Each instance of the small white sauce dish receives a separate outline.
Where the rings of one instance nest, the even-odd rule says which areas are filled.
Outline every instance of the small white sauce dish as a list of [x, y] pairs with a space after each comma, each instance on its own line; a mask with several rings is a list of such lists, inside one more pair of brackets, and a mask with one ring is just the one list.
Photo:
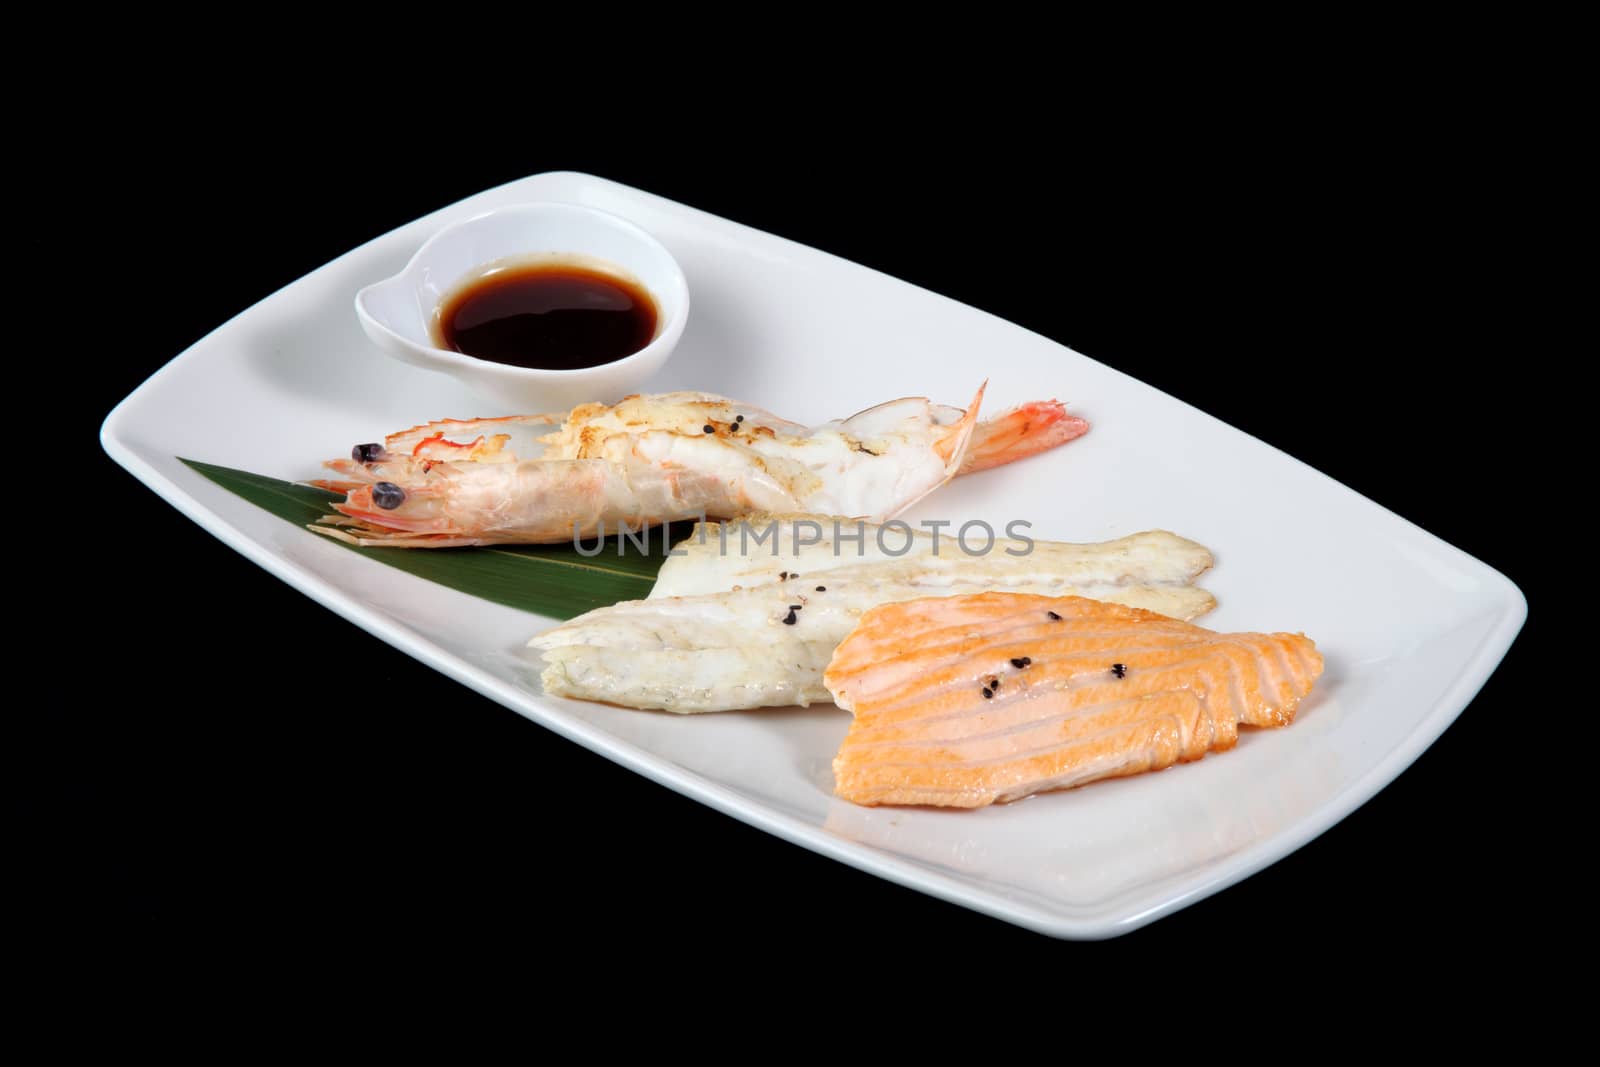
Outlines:
[[[522, 413], [558, 412], [588, 401], [613, 402], [636, 391], [665, 364], [685, 329], [690, 305], [688, 287], [681, 268], [662, 244], [634, 223], [587, 206], [550, 202], [506, 206], [448, 226], [426, 241], [399, 274], [361, 290], [354, 299], [357, 316], [368, 337], [393, 357], [414, 365], [455, 376], [486, 401]], [[459, 286], [481, 276], [497, 263], [549, 258], [605, 266], [643, 286], [656, 301], [657, 323], [653, 340], [632, 355], [591, 367], [563, 370], [526, 368], [480, 359], [441, 347], [435, 325], [442, 305]]]

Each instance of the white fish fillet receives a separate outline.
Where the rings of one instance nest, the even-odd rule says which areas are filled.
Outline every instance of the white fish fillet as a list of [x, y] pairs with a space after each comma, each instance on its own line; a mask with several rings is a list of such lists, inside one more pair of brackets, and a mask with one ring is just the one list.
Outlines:
[[[650, 598], [593, 610], [531, 640], [528, 646], [544, 654], [543, 686], [548, 694], [684, 713], [784, 706], [831, 700], [822, 678], [834, 651], [868, 608], [895, 601], [990, 591], [1083, 596], [1151, 610], [1186, 621], [1213, 609], [1215, 598], [1190, 583], [1214, 562], [1205, 547], [1165, 531], [1149, 531], [1093, 546], [1036, 541], [1030, 554], [1016, 556], [1022, 542], [1002, 541], [982, 557], [965, 555], [952, 537], [942, 535], [936, 555], [929, 535], [919, 535], [908, 553], [897, 558], [879, 550], [875, 526], [865, 525], [865, 550], [859, 559], [851, 540], [834, 556], [832, 519], [783, 517], [772, 521], [781, 540], [779, 555], [768, 546], [741, 553], [735, 524], [729, 524], [728, 554], [722, 554], [719, 524], [701, 526], [678, 548], [687, 553], [664, 564]], [[808, 541], [815, 533], [805, 522], [823, 525], [825, 542], [792, 551], [794, 533]], [[904, 532], [886, 529], [884, 543], [893, 551], [906, 541]], [[841, 520], [844, 534], [855, 531], [855, 520]]]

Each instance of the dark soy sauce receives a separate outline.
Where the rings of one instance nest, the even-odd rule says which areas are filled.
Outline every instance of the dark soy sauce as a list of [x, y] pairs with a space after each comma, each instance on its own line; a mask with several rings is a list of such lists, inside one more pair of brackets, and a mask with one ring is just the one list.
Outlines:
[[597, 270], [570, 264], [530, 264], [502, 268], [463, 286], [444, 300], [436, 322], [444, 347], [484, 360], [522, 367], [557, 370], [581, 369], [615, 361], [639, 351], [654, 338], [659, 313], [650, 294], [636, 283]]

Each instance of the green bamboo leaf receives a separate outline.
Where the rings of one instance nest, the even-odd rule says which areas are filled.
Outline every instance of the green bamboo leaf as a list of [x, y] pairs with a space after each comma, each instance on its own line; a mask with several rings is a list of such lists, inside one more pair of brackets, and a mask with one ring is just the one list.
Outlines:
[[[648, 596], [668, 546], [684, 538], [693, 524], [676, 524], [665, 539], [660, 530], [652, 530], [646, 551], [626, 539], [609, 538], [598, 554], [587, 557], [570, 544], [439, 549], [366, 548], [333, 541], [329, 542], [406, 572], [480, 598], [538, 614], [567, 619], [599, 607]], [[247, 472], [178, 457], [191, 469], [264, 510], [302, 527], [334, 515], [331, 504], [344, 498], [341, 494]]]

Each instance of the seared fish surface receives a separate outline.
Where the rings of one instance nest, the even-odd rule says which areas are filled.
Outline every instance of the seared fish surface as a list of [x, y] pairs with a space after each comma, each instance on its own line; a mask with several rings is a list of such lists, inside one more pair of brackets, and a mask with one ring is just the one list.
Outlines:
[[1240, 724], [1263, 727], [1287, 725], [1324, 667], [1312, 641], [1299, 634], [1222, 634], [1139, 609], [1077, 597], [1052, 598], [1004, 593], [894, 602], [869, 611], [838, 649], [824, 677], [829, 691], [855, 718], [833, 764], [837, 795], [863, 805], [928, 805], [972, 808], [1102, 779], [1156, 770], [1234, 746]]
[[[808, 704], [831, 699], [822, 676], [835, 650], [870, 608], [896, 601], [1000, 590], [1049, 596], [1078, 595], [1113, 601], [1184, 620], [1213, 609], [1215, 598], [1190, 583], [1214, 562], [1206, 548], [1166, 531], [1151, 531], [1092, 546], [1034, 541], [1030, 552], [1021, 541], [1000, 541], [985, 556], [968, 556], [946, 535], [935, 554], [931, 536], [919, 534], [904, 556], [881, 552], [876, 527], [865, 523], [859, 557], [852, 537], [836, 556], [831, 518], [789, 516], [771, 521], [784, 553], [741, 545], [736, 525], [703, 524], [679, 547], [687, 554], [668, 560], [649, 599], [622, 603], [589, 612], [528, 642], [543, 655], [542, 682], [547, 693], [632, 707], [688, 713]], [[906, 539], [899, 531], [886, 531], [885, 544], [896, 551]], [[826, 540], [789, 551], [796, 539], [808, 542], [821, 525]], [[845, 534], [856, 532], [854, 520], [843, 520]]]

